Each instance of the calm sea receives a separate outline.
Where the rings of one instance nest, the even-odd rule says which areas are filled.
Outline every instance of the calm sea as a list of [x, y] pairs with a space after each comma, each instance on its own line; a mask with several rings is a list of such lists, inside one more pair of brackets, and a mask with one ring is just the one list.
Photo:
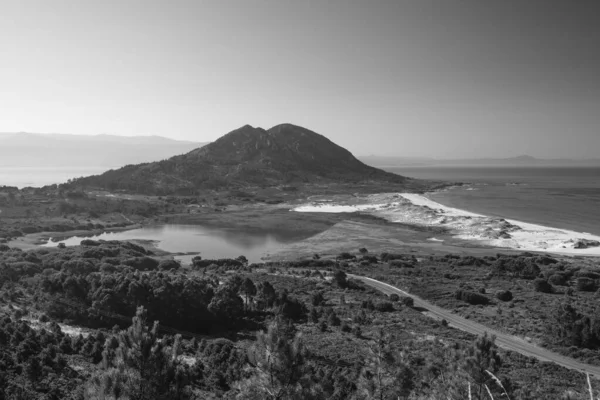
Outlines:
[[391, 172], [416, 178], [442, 180], [460, 182], [468, 182], [473, 185], [454, 188], [432, 194], [431, 199], [444, 205], [491, 216], [495, 216], [547, 226], [600, 235], [600, 167], [578, 168], [548, 167], [395, 167], [385, 169]]
[[8, 167], [0, 166], [0, 186], [15, 186], [20, 188], [27, 187], [40, 187], [53, 184], [64, 183], [70, 179], [79, 177], [99, 174], [111, 168], [109, 167], [49, 167], [45, 168], [35, 167]]

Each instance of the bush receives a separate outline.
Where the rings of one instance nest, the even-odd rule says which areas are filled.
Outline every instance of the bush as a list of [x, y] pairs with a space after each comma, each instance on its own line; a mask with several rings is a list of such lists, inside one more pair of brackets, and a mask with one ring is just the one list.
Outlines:
[[170, 259], [166, 260], [162, 260], [158, 265], [158, 269], [163, 270], [169, 270], [173, 269], [178, 270], [181, 266], [181, 264], [177, 261], [173, 259]]
[[578, 291], [581, 291], [592, 292], [597, 290], [597, 285], [595, 280], [590, 278], [584, 277], [579, 277], [581, 278], [577, 278], [576, 285]]
[[328, 320], [328, 324], [332, 326], [340, 326], [341, 322], [340, 318], [334, 313], [331, 313], [329, 316]]
[[353, 255], [347, 252], [342, 252], [344, 253], [341, 253], [336, 257], [340, 260], [356, 260], [356, 256]]
[[513, 293], [507, 290], [501, 290], [496, 293], [496, 298], [497, 298], [502, 301], [511, 301], [513, 298]]
[[311, 296], [311, 302], [314, 307], [319, 306], [325, 302], [325, 299], [322, 292], [320, 291], [318, 291]]
[[394, 307], [392, 303], [391, 302], [383, 301], [385, 302], [380, 302], [375, 305], [376, 310], [382, 312], [392, 312], [394, 311]]
[[406, 296], [408, 297], [402, 297], [402, 304], [403, 304], [408, 307], [413, 307], [414, 305], [414, 299], [411, 297]]
[[393, 260], [389, 262], [389, 264], [390, 266], [400, 268], [414, 268], [414, 266], [411, 262], [399, 260]]
[[552, 285], [559, 286], [565, 286], [567, 283], [567, 277], [563, 274], [556, 273], [551, 275], [548, 279], [548, 280]]
[[480, 304], [485, 305], [489, 303], [489, 299], [485, 296], [481, 294], [473, 292], [462, 290], [458, 290], [455, 294], [456, 299], [461, 300], [473, 305], [478, 305]]
[[149, 257], [135, 257], [124, 260], [122, 263], [133, 268], [137, 270], [142, 270], [146, 271], [150, 270], [154, 270], [158, 267], [159, 263], [157, 260]]
[[547, 281], [546, 280], [541, 278], [538, 278], [533, 281], [534, 289], [536, 292], [547, 293], [551, 293], [553, 292], [553, 288], [551, 284]]
[[341, 326], [341, 331], [347, 333], [351, 332], [352, 330], [352, 328], [344, 321]]
[[370, 255], [365, 255], [362, 257], [362, 261], [365, 261], [369, 263], [377, 263], [378, 261], [376, 256]]
[[394, 293], [389, 296], [390, 301], [394, 302], [398, 302], [400, 298], [397, 294]]
[[578, 277], [588, 278], [593, 279], [600, 279], [600, 275], [599, 273], [587, 270], [580, 270], [582, 271], [578, 271], [575, 275]]
[[321, 332], [326, 332], [328, 328], [327, 324], [323, 319], [319, 324], [319, 328]]

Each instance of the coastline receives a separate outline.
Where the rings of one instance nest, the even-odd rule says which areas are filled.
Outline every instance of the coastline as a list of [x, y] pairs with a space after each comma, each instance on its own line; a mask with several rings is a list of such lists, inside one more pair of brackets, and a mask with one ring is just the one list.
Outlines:
[[60, 232], [52, 232], [48, 231], [28, 234], [9, 241], [7, 245], [11, 247], [19, 248], [23, 250], [27, 250], [42, 247], [53, 239], [59, 239], [56, 243], [61, 240], [75, 236], [84, 237], [90, 237], [109, 232], [118, 232], [141, 228], [144, 224], [133, 224], [128, 226], [120, 227], [99, 229], [87, 230], [76, 230]]
[[[591, 245], [600, 242], [600, 236], [498, 217], [493, 217], [443, 205], [431, 199], [429, 194], [401, 193], [385, 193], [367, 196], [362, 202], [352, 199], [344, 202], [316, 201], [293, 208], [292, 211], [303, 212], [348, 213], [357, 212], [379, 216], [393, 223], [406, 223], [416, 225], [446, 228], [454, 238], [466, 241], [477, 247], [482, 246], [506, 250], [540, 252], [560, 255], [600, 257], [600, 246]], [[586, 242], [591, 246], [586, 248], [576, 248], [576, 246], [584, 246]], [[440, 241], [436, 237], [430, 237], [428, 241]]]

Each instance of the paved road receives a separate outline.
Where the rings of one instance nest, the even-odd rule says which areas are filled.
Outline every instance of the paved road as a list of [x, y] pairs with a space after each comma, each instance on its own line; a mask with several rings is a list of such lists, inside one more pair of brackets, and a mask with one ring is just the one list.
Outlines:
[[600, 367], [590, 365], [582, 363], [571, 358], [560, 355], [530, 343], [518, 337], [499, 332], [476, 322], [461, 317], [446, 310], [436, 306], [418, 297], [401, 290], [393, 286], [370, 278], [354, 275], [348, 275], [353, 278], [360, 280], [366, 284], [386, 294], [397, 294], [403, 296], [411, 296], [414, 300], [414, 306], [428, 310], [425, 314], [437, 319], [445, 319], [451, 327], [470, 333], [477, 335], [482, 335], [486, 332], [491, 335], [496, 335], [496, 343], [499, 347], [516, 352], [529, 357], [534, 357], [541, 361], [552, 362], [567, 368], [587, 373], [600, 379]]

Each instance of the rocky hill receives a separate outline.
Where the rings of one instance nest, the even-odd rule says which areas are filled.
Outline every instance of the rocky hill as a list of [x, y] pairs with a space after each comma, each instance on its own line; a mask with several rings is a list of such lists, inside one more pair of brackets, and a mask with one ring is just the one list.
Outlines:
[[289, 124], [282, 124], [267, 130], [246, 125], [225, 135], [214, 142], [183, 155], [157, 162], [128, 166], [99, 175], [78, 179], [75, 184], [79, 186], [98, 187], [114, 190], [118, 189], [142, 193], [191, 193], [198, 189], [212, 189], [257, 186], [268, 186], [305, 183], [350, 182], [372, 182], [403, 183], [407, 178], [365, 165], [354, 157], [350, 152], [321, 135], [304, 128]]

